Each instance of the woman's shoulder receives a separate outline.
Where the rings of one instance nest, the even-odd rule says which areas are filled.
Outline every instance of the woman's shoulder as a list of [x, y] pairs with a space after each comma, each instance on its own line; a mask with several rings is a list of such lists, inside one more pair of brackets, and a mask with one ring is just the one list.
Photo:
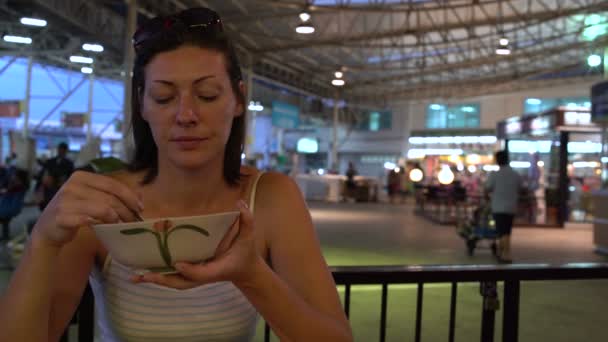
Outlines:
[[302, 195], [295, 181], [287, 175], [277, 172], [269, 171], [271, 172], [263, 172], [263, 176], [259, 177], [257, 195], [259, 202], [277, 204], [282, 203], [285, 205], [289, 204], [289, 201]]

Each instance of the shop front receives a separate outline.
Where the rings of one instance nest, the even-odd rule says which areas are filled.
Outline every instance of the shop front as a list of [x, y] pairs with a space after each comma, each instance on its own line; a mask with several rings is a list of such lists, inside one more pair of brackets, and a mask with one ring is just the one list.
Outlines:
[[502, 148], [509, 152], [510, 164], [523, 178], [524, 184], [520, 198], [520, 211], [515, 224], [524, 224], [563, 227], [566, 221], [591, 221], [591, 192], [600, 187], [601, 166], [600, 162], [601, 142], [601, 135], [599, 127], [592, 123], [590, 110], [584, 108], [559, 107], [537, 115], [511, 118], [497, 123], [497, 135]]

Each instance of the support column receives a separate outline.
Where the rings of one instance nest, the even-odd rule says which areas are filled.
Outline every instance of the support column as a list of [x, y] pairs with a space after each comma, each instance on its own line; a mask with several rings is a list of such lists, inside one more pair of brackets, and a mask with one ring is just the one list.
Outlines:
[[337, 158], [338, 152], [337, 153], [338, 145], [338, 127], [339, 119], [338, 121], [339, 101], [339, 93], [336, 89], [336, 94], [334, 99], [333, 118], [332, 136], [331, 149], [331, 154], [329, 155], [327, 168], [330, 170], [338, 171], [338, 156]]
[[93, 106], [94, 84], [94, 74], [92, 73], [90, 74], [89, 75], [89, 86], [88, 99], [87, 122], [87, 131], [86, 140], [88, 144], [91, 141], [92, 135], [92, 118]]
[[563, 227], [568, 218], [568, 201], [569, 189], [568, 191], [569, 184], [567, 171], [568, 159], [568, 154], [567, 147], [569, 140], [569, 132], [560, 132], [559, 161], [559, 166], [558, 203], [558, 223], [559, 227]]
[[122, 158], [126, 160], [131, 160], [133, 142], [131, 137], [127, 134], [131, 119], [132, 76], [132, 72], [134, 61], [134, 50], [132, 46], [132, 37], [135, 32], [137, 23], [137, 0], [125, 0], [128, 8], [126, 27], [124, 63], [124, 91], [123, 110], [122, 131], [123, 137]]
[[33, 62], [33, 57], [30, 55], [28, 58], [27, 72], [26, 77], [26, 88], [24, 104], [24, 116], [23, 131], [23, 135], [26, 139], [29, 135], [28, 131], [29, 127], [31, 93], [32, 74]]

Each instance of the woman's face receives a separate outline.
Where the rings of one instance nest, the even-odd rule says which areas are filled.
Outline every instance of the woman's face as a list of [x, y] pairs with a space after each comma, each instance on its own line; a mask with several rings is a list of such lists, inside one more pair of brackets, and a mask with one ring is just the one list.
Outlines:
[[167, 162], [181, 168], [196, 168], [216, 159], [222, 164], [226, 144], [228, 140], [233, 120], [243, 112], [243, 104], [238, 101], [233, 91], [226, 68], [224, 55], [218, 51], [191, 46], [183, 46], [178, 49], [158, 54], [150, 62], [145, 69], [145, 84], [142, 96], [142, 116], [149, 124], [159, 152], [159, 166]]

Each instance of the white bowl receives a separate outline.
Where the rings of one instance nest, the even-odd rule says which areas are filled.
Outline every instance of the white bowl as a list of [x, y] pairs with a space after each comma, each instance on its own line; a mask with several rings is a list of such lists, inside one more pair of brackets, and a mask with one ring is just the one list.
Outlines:
[[[217, 247], [224, 236], [239, 216], [239, 211], [234, 211], [200, 216], [163, 218], [153, 219], [138, 222], [92, 225], [95, 233], [115, 260], [124, 265], [137, 270], [144, 270], [165, 273], [171, 273], [175, 271], [172, 266], [174, 262], [185, 262], [198, 263], [211, 258], [215, 253]], [[154, 228], [155, 223], [161, 226], [166, 219], [172, 224], [168, 230], [159, 230]]]

